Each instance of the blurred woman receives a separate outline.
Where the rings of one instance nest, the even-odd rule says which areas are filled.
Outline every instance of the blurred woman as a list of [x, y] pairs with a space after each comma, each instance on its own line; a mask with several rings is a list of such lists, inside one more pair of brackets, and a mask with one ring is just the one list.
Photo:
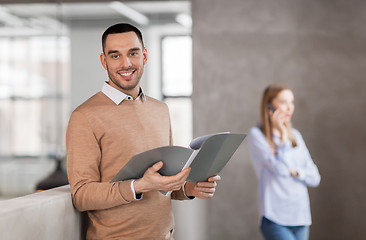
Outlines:
[[317, 187], [320, 182], [320, 175], [317, 167], [314, 163], [299, 131], [291, 127], [291, 119], [294, 112], [294, 94], [288, 87], [278, 84], [274, 84], [267, 87], [263, 93], [260, 110], [261, 116], [261, 120], [258, 125], [250, 129], [247, 140], [252, 160], [259, 182], [259, 209], [261, 220], [260, 228], [265, 240], [306, 240], [309, 236], [309, 226], [312, 224], [311, 217], [309, 196], [307, 187]]

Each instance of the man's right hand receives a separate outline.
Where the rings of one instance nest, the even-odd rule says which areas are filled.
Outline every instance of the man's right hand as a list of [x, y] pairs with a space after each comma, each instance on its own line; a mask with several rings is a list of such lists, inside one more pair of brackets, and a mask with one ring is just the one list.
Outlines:
[[185, 169], [175, 175], [171, 176], [163, 176], [157, 172], [163, 167], [163, 162], [159, 161], [145, 171], [143, 178], [138, 179], [134, 182], [134, 186], [136, 194], [145, 192], [162, 190], [163, 191], [172, 191], [179, 190], [183, 185], [190, 172], [190, 168]]

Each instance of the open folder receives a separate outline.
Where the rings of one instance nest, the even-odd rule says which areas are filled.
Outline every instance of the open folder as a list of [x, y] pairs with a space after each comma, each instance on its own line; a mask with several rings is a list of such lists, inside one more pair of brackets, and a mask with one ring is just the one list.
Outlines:
[[[246, 134], [237, 134], [226, 132], [220, 133], [211, 134], [199, 137], [191, 141], [189, 148], [178, 146], [166, 146], [153, 149], [137, 154], [130, 159], [114, 177], [111, 182], [121, 181], [131, 179], [136, 179], [141, 178], [147, 169], [159, 161], [163, 161], [163, 167], [158, 171], [161, 175], [168, 176], [175, 175], [184, 169], [190, 166], [191, 171], [186, 181], [197, 182], [207, 181], [209, 177], [217, 175], [224, 167], [231, 158], [246, 136]], [[170, 192], [161, 191], [163, 194], [168, 195]]]

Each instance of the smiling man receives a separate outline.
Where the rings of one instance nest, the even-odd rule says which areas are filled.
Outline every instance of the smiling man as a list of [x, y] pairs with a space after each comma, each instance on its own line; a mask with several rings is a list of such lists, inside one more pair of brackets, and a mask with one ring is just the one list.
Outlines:
[[147, 51], [142, 42], [142, 36], [140, 39], [135, 32], [127, 32], [125, 33], [118, 33], [109, 35], [105, 34], [102, 39], [104, 48], [103, 47], [103, 52], [100, 56], [101, 62], [103, 66], [108, 72], [110, 86], [121, 90], [125, 93], [130, 95], [136, 98], [138, 94], [140, 80], [142, 76], [145, 63], [147, 62]]
[[[220, 180], [219, 176], [212, 177], [206, 182], [195, 183], [185, 182], [190, 170], [186, 169], [174, 176], [161, 176], [157, 171], [164, 165], [160, 161], [147, 170], [142, 178], [110, 183], [112, 179], [133, 155], [154, 148], [172, 144], [171, 129], [169, 113], [166, 104], [145, 95], [140, 86], [140, 82], [147, 59], [147, 51], [144, 45], [141, 32], [134, 26], [122, 23], [111, 26], [104, 33], [102, 37], [103, 52], [100, 56], [101, 63], [108, 73], [109, 81], [104, 83], [102, 90], [75, 109], [70, 118], [66, 136], [67, 154], [67, 169], [71, 190], [73, 204], [80, 211], [88, 211], [89, 225], [86, 239], [173, 239], [174, 223], [171, 205], [171, 199], [185, 200], [196, 197], [203, 198], [211, 198], [214, 194], [216, 186], [216, 181]], [[158, 190], [173, 191], [170, 197], [162, 194]]]

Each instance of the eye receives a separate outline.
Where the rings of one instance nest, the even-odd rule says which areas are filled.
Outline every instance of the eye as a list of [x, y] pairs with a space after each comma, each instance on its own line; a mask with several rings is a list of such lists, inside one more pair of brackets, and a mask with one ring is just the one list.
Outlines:
[[119, 57], [119, 55], [118, 55], [114, 54], [116, 55], [111, 55], [111, 58], [114, 59], [118, 59]]
[[138, 56], [138, 52], [132, 52], [131, 51], [130, 56]]

